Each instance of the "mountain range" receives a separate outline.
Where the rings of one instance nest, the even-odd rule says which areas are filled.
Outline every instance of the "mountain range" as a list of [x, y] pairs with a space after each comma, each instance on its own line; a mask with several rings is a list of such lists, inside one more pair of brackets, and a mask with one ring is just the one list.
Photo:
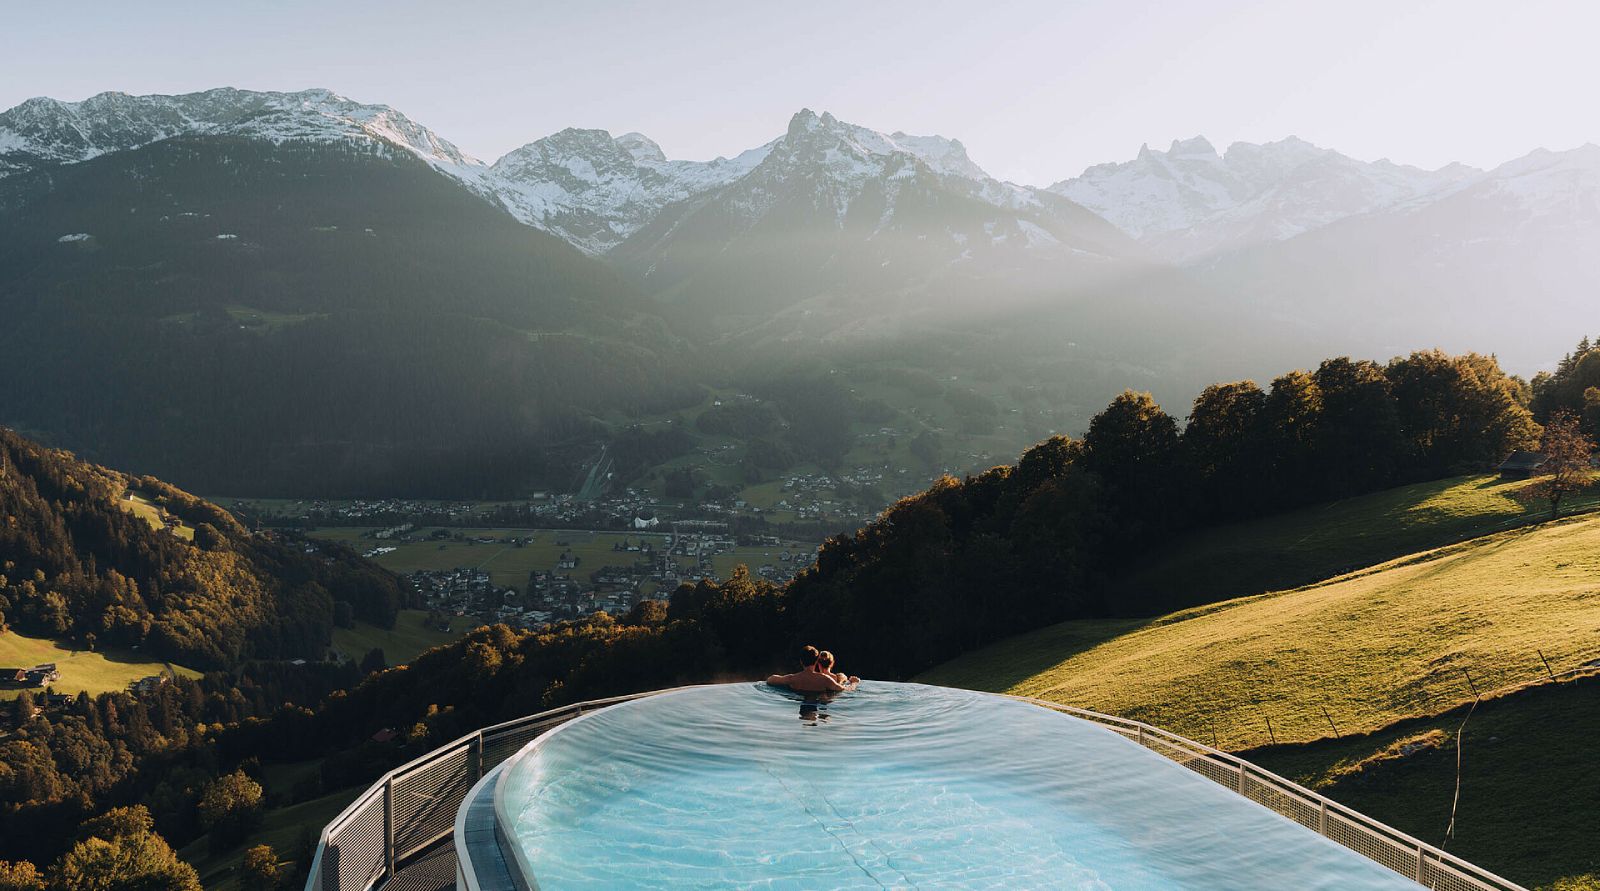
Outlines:
[[[34, 98], [0, 114], [0, 306], [8, 315], [6, 370], [50, 381], [31, 392], [0, 392], [0, 421], [50, 435], [99, 459], [137, 466], [201, 489], [240, 483], [190, 438], [211, 432], [217, 411], [258, 478], [282, 483], [313, 473], [372, 489], [473, 443], [478, 464], [497, 467], [615, 433], [628, 418], [693, 402], [708, 376], [740, 386], [784, 368], [894, 361], [947, 377], [970, 370], [1053, 390], [1069, 413], [1130, 385], [1183, 401], [1201, 384], [1343, 353], [1383, 358], [1418, 347], [1492, 351], [1524, 375], [1559, 356], [1576, 328], [1591, 328], [1600, 257], [1600, 146], [1536, 152], [1489, 170], [1360, 161], [1296, 138], [1217, 149], [1199, 136], [1044, 187], [1003, 182], [985, 173], [958, 139], [882, 132], [802, 109], [772, 141], [715, 161], [672, 160], [644, 134], [566, 129], [484, 163], [398, 111], [320, 90], [280, 93], [223, 89], [178, 96], [99, 95], [76, 103]], [[229, 405], [229, 376], [253, 380], [264, 410]], [[428, 406], [411, 405], [401, 379], [434, 394]], [[134, 411], [135, 397], [162, 401], [164, 417]], [[223, 370], [211, 379], [188, 377], [195, 364]]]
[[[1174, 141], [1166, 152], [1142, 146], [1133, 161], [1102, 163], [1046, 188], [997, 181], [971, 160], [959, 139], [880, 132], [805, 110], [795, 114], [785, 134], [731, 157], [704, 161], [670, 160], [647, 135], [570, 128], [528, 143], [489, 165], [464, 153], [452, 143], [389, 106], [358, 103], [323, 88], [283, 94], [222, 88], [178, 96], [134, 96], [109, 91], [76, 103], [36, 97], [0, 114], [0, 176], [82, 161], [173, 137], [230, 135], [270, 141], [379, 142], [407, 151], [536, 228], [555, 234], [593, 256], [612, 252], [677, 206], [743, 181], [737, 214], [752, 222], [777, 205], [772, 183], [786, 182], [804, 167], [816, 169], [830, 194], [821, 196], [842, 228], [851, 202], [892, 174], [906, 180], [923, 172], [949, 190], [1034, 224], [1075, 211], [1060, 198], [1090, 210], [1163, 259], [1185, 261], [1263, 242], [1284, 240], [1350, 217], [1442, 198], [1465, 186], [1510, 176], [1552, 153], [1542, 150], [1489, 172], [1455, 163], [1432, 171], [1381, 160], [1366, 163], [1293, 137], [1265, 144], [1235, 143], [1220, 154], [1203, 136]], [[991, 241], [1046, 247], [1059, 239], [1026, 225], [991, 234]]]

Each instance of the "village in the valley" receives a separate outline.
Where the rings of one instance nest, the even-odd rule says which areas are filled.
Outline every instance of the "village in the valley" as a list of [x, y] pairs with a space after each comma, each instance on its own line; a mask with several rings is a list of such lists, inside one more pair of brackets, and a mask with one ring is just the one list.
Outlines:
[[[415, 594], [411, 607], [425, 611], [428, 630], [447, 633], [492, 621], [526, 629], [601, 612], [621, 616], [645, 599], [667, 599], [680, 584], [727, 579], [741, 566], [753, 577], [781, 585], [812, 564], [824, 538], [867, 523], [897, 498], [927, 484], [890, 461], [860, 461], [830, 473], [815, 467], [800, 467], [758, 484], [717, 484], [715, 474], [734, 458], [718, 451], [726, 446], [700, 445], [696, 472], [710, 482], [690, 497], [668, 497], [659, 487], [620, 487], [610, 476], [604, 450], [575, 493], [538, 492], [510, 501], [451, 501], [399, 498], [354, 500], [218, 499], [248, 523], [304, 536], [308, 550], [333, 540], [403, 576]], [[904, 432], [886, 427], [855, 434], [861, 449], [872, 452]], [[978, 465], [989, 455], [972, 454], [969, 458]]]

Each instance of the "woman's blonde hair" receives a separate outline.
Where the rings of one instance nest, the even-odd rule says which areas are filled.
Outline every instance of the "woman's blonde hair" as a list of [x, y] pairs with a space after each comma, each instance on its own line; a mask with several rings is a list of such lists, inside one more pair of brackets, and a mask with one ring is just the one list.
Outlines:
[[819, 653], [819, 663], [824, 670], [831, 670], [834, 665], [835, 661], [833, 654], [829, 651], [824, 650]]

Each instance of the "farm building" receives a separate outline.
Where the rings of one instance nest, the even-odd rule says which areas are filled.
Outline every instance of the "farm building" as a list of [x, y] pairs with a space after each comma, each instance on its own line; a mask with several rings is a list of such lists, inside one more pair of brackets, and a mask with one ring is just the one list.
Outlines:
[[1523, 480], [1531, 478], [1545, 462], [1545, 458], [1541, 453], [1530, 451], [1518, 450], [1511, 453], [1497, 468], [1501, 478], [1509, 480]]

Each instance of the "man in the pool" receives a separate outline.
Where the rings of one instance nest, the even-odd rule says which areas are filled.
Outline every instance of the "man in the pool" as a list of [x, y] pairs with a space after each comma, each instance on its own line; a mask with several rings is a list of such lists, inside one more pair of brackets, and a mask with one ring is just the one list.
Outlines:
[[815, 693], [841, 692], [855, 689], [860, 679], [834, 675], [831, 671], [833, 662], [831, 654], [827, 654], [826, 667], [822, 665], [824, 655], [813, 646], [807, 645], [802, 650], [801, 656], [802, 670], [788, 674], [773, 674], [765, 680], [770, 685], [787, 687], [798, 692]]

